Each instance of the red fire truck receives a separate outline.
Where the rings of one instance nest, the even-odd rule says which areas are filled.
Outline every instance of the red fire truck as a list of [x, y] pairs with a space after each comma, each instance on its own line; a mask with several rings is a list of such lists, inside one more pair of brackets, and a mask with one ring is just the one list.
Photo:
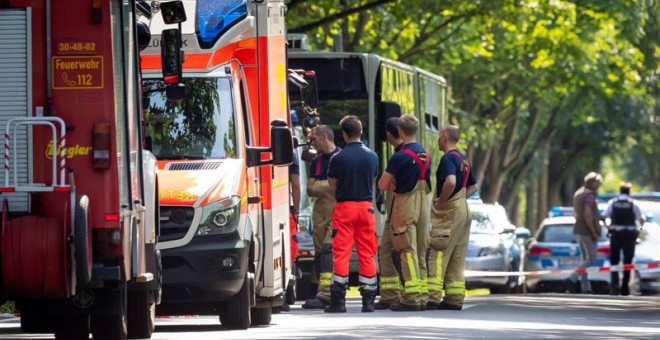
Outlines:
[[[141, 77], [139, 71], [138, 48], [149, 44], [148, 22], [158, 9], [170, 23], [186, 20], [179, 1], [163, 3], [129, 0], [71, 0], [64, 2], [45, 0], [5, 0], [0, 3], [0, 125], [4, 130], [4, 163], [0, 197], [2, 203], [0, 269], [1, 300], [13, 300], [20, 314], [22, 331], [31, 333], [52, 332], [57, 339], [87, 339], [90, 331], [95, 339], [149, 338], [152, 334], [156, 305], [160, 298], [160, 257], [157, 249], [158, 223], [157, 167], [154, 155], [143, 149]], [[163, 76], [176, 75], [180, 49], [177, 39], [166, 42]], [[161, 89], [174, 96], [181, 88], [175, 84]]]
[[[186, 88], [184, 98], [178, 102], [168, 101], [161, 93], [153, 92], [146, 113], [148, 146], [158, 159], [161, 232], [159, 247], [163, 255], [163, 302], [158, 310], [159, 314], [194, 314], [217, 315], [224, 326], [233, 330], [270, 323], [272, 308], [281, 305], [292, 272], [289, 223], [289, 186], [287, 165], [293, 160], [293, 147], [288, 108], [284, 15], [287, 8], [282, 0], [197, 0], [183, 2], [187, 13], [195, 13], [195, 18], [182, 23], [182, 48], [185, 53], [182, 80]], [[145, 89], [164, 86], [158, 70], [161, 64], [159, 50], [163, 39], [154, 34], [150, 47], [141, 53]], [[172, 26], [153, 19], [150, 30], [156, 32]]]

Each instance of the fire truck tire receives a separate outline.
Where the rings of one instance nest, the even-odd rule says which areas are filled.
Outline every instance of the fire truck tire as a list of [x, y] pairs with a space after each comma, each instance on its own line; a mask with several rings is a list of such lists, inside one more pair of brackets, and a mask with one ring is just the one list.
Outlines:
[[255, 308], [257, 307], [251, 309], [251, 326], [270, 325], [272, 318], [272, 307]]
[[[7, 198], [4, 198], [2, 204], [2, 208], [0, 224], [0, 249], [2, 249], [2, 241], [3, 227], [8, 219], [8, 202]], [[4, 288], [4, 282], [2, 266], [2, 251], [0, 251], [0, 306], [6, 302], [6, 298]]]
[[92, 248], [91, 243], [92, 239], [91, 231], [89, 227], [88, 219], [89, 213], [88, 209], [89, 205], [89, 200], [87, 196], [83, 195], [78, 198], [75, 207], [75, 218], [74, 223], [75, 237], [74, 241], [75, 247], [76, 272], [78, 285], [85, 285], [90, 282], [91, 278], [92, 264]]
[[250, 293], [250, 278], [247, 271], [246, 272], [243, 283], [238, 293], [228, 301], [224, 305], [219, 317], [221, 324], [228, 329], [236, 330], [241, 329], [241, 330], [248, 329], [251, 323], [250, 317], [251, 315], [250, 308], [251, 310]]
[[67, 232], [62, 219], [31, 216], [26, 216], [6, 221], [3, 227], [2, 252], [3, 272], [5, 293], [34, 299], [45, 298], [66, 298], [70, 297], [69, 264], [69, 255], [67, 240]]
[[129, 339], [151, 338], [155, 324], [155, 303], [149, 291], [137, 291], [128, 293], [128, 305], [127, 316], [128, 320], [127, 335]]
[[53, 331], [51, 319], [48, 315], [48, 305], [38, 300], [28, 302], [24, 301], [20, 301], [20, 327], [22, 332], [27, 333], [48, 333]]
[[88, 340], [90, 331], [89, 326], [89, 316], [78, 316], [74, 317], [68, 316], [59, 316], [54, 318], [55, 327], [54, 334], [56, 340]]
[[119, 313], [114, 315], [100, 314], [92, 314], [90, 321], [92, 335], [95, 340], [123, 340], [127, 338], [127, 303], [126, 282], [120, 282], [119, 287], [108, 292], [113, 297], [109, 300], [119, 304], [119, 306], [107, 306], [111, 309], [116, 309]]

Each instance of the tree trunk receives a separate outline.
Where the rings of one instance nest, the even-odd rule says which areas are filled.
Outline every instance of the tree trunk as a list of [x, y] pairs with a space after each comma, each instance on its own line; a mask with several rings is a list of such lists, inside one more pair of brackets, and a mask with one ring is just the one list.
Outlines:
[[525, 192], [526, 196], [525, 226], [533, 232], [537, 229], [538, 224], [536, 210], [537, 204], [536, 193], [536, 189], [538, 182], [530, 179], [530, 184], [526, 186]]
[[548, 192], [549, 170], [549, 156], [550, 144], [548, 139], [543, 145], [541, 149], [542, 159], [542, 168], [541, 175], [539, 179], [538, 202], [538, 212], [537, 214], [539, 222], [543, 220], [546, 216], [548, 209]]

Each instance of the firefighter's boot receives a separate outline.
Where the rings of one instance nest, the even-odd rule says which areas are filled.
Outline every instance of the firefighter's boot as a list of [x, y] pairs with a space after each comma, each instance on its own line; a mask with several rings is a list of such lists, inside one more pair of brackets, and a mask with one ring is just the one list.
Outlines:
[[374, 312], [375, 308], [375, 304], [374, 304], [376, 293], [376, 291], [363, 289], [362, 291], [361, 289], [362, 301], [362, 307], [361, 312]]
[[323, 309], [327, 313], [346, 313], [345, 300], [346, 291], [338, 289], [331, 289], [331, 297], [330, 304]]

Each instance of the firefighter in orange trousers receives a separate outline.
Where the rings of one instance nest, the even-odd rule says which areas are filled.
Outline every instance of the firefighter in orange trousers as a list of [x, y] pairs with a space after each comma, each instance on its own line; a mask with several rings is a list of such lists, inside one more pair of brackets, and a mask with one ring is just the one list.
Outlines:
[[377, 291], [377, 271], [374, 257], [377, 251], [377, 238], [375, 230], [375, 220], [373, 202], [373, 187], [378, 171], [378, 156], [361, 143], [362, 125], [357, 116], [347, 115], [339, 122], [346, 145], [344, 149], [333, 157], [330, 163], [328, 174], [330, 185], [335, 188], [336, 203], [332, 217], [333, 237], [332, 242], [334, 259], [333, 264], [333, 281], [331, 287], [331, 302], [324, 310], [328, 313], [346, 313], [345, 296], [348, 285], [349, 263], [354, 242], [357, 250], [359, 265], [359, 282], [362, 299], [362, 312], [373, 312], [375, 296]]
[[398, 122], [399, 134], [404, 143], [400, 150], [389, 159], [387, 167], [380, 179], [378, 185], [381, 190], [389, 190], [393, 192], [394, 200], [392, 211], [390, 234], [394, 248], [400, 252], [401, 271], [404, 282], [404, 287], [399, 300], [388, 307], [393, 311], [417, 311], [426, 309], [427, 290], [426, 285], [425, 255], [428, 244], [428, 213], [427, 196], [430, 192], [430, 169], [431, 159], [428, 153], [416, 140], [416, 134], [419, 127], [419, 120], [414, 115], [403, 115]]
[[471, 217], [466, 198], [477, 191], [476, 181], [466, 156], [455, 149], [460, 137], [458, 126], [449, 125], [442, 128], [439, 134], [438, 146], [444, 153], [436, 172], [436, 191], [431, 212], [431, 218], [432, 228], [430, 236], [429, 276], [428, 280], [429, 298], [427, 309], [461, 310], [463, 305], [466, 290], [464, 274], [466, 253], [470, 231]]
[[[391, 221], [393, 198], [393, 193], [385, 190], [385, 198], [386, 214], [387, 218], [378, 249], [379, 267], [380, 272], [379, 285], [380, 299], [375, 305], [375, 309], [380, 310], [388, 309], [390, 305], [398, 301], [400, 297], [400, 293], [402, 288], [398, 271], [393, 259], [393, 252], [395, 252], [392, 243], [391, 232]], [[398, 125], [399, 117], [392, 117], [387, 120], [385, 126], [387, 142], [394, 147], [395, 152], [400, 150], [403, 143], [399, 136]]]
[[308, 196], [316, 198], [314, 203], [312, 216], [313, 222], [313, 240], [315, 251], [315, 262], [313, 280], [318, 280], [318, 289], [315, 297], [306, 301], [301, 307], [307, 309], [324, 309], [330, 302], [330, 285], [332, 281], [332, 247], [331, 228], [332, 212], [335, 205], [335, 191], [330, 186], [327, 175], [330, 159], [341, 150], [334, 144], [334, 131], [327, 125], [319, 125], [311, 130], [311, 138], [312, 144], [319, 154], [313, 159], [310, 165], [310, 174], [307, 187]]

